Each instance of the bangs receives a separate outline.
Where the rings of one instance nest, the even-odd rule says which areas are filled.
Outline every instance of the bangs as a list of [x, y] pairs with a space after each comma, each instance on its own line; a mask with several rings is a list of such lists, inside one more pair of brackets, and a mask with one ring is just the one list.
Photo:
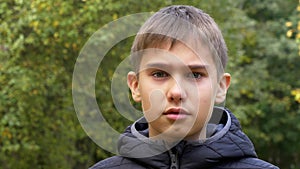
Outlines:
[[200, 45], [201, 41], [199, 40], [205, 39], [201, 35], [199, 29], [194, 25], [186, 20], [172, 15], [166, 14], [161, 13], [160, 19], [156, 20], [148, 20], [143, 26], [140, 30], [136, 37], [135, 42], [133, 45], [132, 50], [134, 52], [145, 49], [149, 48], [170, 49], [178, 42], [180, 42], [188, 46], [192, 49], [197, 49], [197, 44]]
[[187, 46], [197, 54], [200, 51], [195, 51], [199, 48], [196, 46], [207, 44], [201, 40], [206, 38], [201, 37], [201, 33], [198, 28], [189, 22], [181, 18], [167, 14], [160, 13], [160, 19], [156, 20], [149, 20], [145, 23], [136, 36], [131, 51], [131, 61], [136, 69], [135, 71], [138, 71], [139, 65], [141, 59], [143, 54], [143, 50], [150, 48], [154, 48], [168, 50], [172, 49], [177, 43], [181, 43]]

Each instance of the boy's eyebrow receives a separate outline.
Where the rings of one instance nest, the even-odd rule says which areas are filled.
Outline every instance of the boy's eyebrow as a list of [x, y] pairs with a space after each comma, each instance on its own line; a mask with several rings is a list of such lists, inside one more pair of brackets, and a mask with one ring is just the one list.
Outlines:
[[[165, 63], [150, 63], [145, 66], [148, 68], [165, 68], [171, 66]], [[210, 66], [202, 64], [201, 64], [193, 64], [189, 65], [186, 65], [187, 68], [192, 69], [206, 69]]]
[[191, 69], [206, 69], [210, 66], [206, 65], [200, 64], [195, 64], [193, 65], [187, 65], [187, 67], [189, 67]]

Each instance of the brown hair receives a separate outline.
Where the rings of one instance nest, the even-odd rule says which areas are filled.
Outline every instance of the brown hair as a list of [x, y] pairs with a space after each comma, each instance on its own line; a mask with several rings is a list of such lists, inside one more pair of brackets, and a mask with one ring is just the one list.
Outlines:
[[196, 53], [196, 54], [202, 51], [197, 51], [197, 46], [202, 45], [207, 45], [213, 57], [213, 59], [216, 65], [218, 74], [224, 72], [227, 62], [227, 48], [224, 39], [220, 30], [217, 25], [212, 18], [201, 10], [192, 6], [178, 5], [166, 7], [157, 12], [148, 19], [140, 29], [135, 39], [131, 49], [131, 60], [137, 72], [139, 70], [139, 66], [141, 59], [141, 51], [148, 48], [166, 48], [171, 49], [174, 44], [181, 42], [187, 46]]

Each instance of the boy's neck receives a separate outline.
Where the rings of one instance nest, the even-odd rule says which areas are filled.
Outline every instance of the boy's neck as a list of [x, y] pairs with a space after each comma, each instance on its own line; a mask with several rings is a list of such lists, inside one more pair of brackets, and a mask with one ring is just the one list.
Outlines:
[[182, 140], [188, 141], [192, 141], [205, 140], [206, 138], [206, 128], [207, 130], [206, 126], [204, 126], [199, 134], [194, 135], [185, 137], [186, 138], [178, 138], [166, 137], [161, 135], [161, 136], [152, 135], [150, 130], [149, 133], [149, 138], [153, 139], [154, 140], [163, 140], [168, 143], [170, 143], [170, 145], [174, 144], [176, 141], [177, 143]]

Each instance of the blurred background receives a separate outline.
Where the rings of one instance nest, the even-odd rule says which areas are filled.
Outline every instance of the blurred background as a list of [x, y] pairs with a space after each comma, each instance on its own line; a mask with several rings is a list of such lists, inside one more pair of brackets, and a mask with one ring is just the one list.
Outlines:
[[[87, 168], [100, 160], [112, 155], [99, 147], [89, 138], [80, 125], [75, 112], [72, 101], [72, 76], [75, 63], [81, 49], [92, 34], [106, 24], [123, 16], [141, 12], [154, 12], [167, 5], [178, 4], [192, 5], [201, 9], [210, 14], [220, 26], [229, 49], [229, 64], [227, 70], [232, 76], [232, 84], [227, 97], [226, 107], [232, 110], [242, 124], [243, 129], [254, 143], [259, 157], [285, 169], [300, 169], [300, 52], [300, 9], [299, 2], [295, 0], [197, 0], [191, 2], [187, 0], [148, 1], [144, 0], [129, 0], [125, 1], [105, 0], [1, 0], [0, 7], [0, 168], [7, 169], [25, 169], [29, 168], [46, 169], [78, 169]], [[111, 125], [121, 133], [131, 122], [118, 114], [114, 106], [110, 93], [110, 86], [111, 78], [116, 67], [121, 61], [129, 55], [131, 44], [134, 36], [122, 41], [109, 51], [105, 64], [101, 65], [96, 77], [96, 94], [101, 110]]]

